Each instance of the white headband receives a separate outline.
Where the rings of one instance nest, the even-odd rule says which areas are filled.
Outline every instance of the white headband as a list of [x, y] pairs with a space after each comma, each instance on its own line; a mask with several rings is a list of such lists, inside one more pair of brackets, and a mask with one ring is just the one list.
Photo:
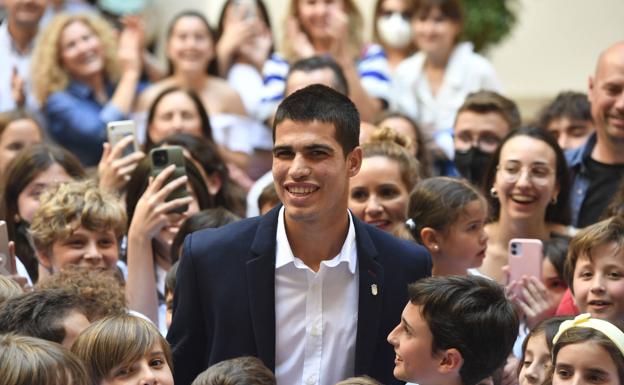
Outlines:
[[602, 319], [592, 318], [588, 312], [577, 316], [572, 320], [565, 321], [560, 325], [557, 333], [553, 339], [553, 345], [555, 345], [563, 333], [572, 328], [590, 328], [599, 331], [605, 335], [608, 339], [612, 341], [624, 356], [624, 333], [617, 327], [611, 323]]

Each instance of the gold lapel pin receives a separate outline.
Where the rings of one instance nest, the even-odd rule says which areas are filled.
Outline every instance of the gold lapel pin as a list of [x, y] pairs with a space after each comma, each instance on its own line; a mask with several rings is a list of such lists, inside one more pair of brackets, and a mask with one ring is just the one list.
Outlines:
[[378, 288], [376, 284], [371, 284], [371, 292], [373, 296], [377, 296], [378, 294]]

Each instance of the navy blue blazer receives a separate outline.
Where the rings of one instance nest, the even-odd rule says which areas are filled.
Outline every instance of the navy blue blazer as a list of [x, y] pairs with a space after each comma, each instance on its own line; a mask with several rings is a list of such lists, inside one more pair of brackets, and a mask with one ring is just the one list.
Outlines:
[[[173, 371], [176, 385], [189, 385], [198, 374], [211, 365], [226, 359], [247, 355], [258, 356], [270, 370], [275, 370], [275, 260], [278, 207], [263, 216], [243, 220], [221, 228], [201, 230], [190, 235], [185, 239], [183, 256], [178, 271], [175, 291], [173, 321], [167, 337], [172, 346], [174, 365]], [[356, 236], [359, 276], [359, 294], [355, 362], [355, 375], [369, 375], [387, 385], [399, 383], [393, 376], [395, 352], [386, 339], [387, 335], [399, 322], [402, 311], [407, 302], [407, 284], [431, 275], [432, 260], [426, 249], [414, 243], [398, 239], [353, 217]], [[377, 284], [378, 294], [374, 296], [370, 287]]]

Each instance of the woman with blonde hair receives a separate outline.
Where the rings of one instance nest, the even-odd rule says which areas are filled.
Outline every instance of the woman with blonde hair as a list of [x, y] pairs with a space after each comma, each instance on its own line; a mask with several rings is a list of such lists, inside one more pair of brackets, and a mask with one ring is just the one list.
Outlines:
[[139, 383], [157, 383], [163, 385], [173, 385], [171, 351], [168, 343], [155, 326], [149, 320], [127, 314], [105, 318], [92, 324], [80, 334], [72, 346], [71, 351], [83, 360], [93, 383], [98, 384], [108, 384], [119, 383], [122, 379], [128, 383], [134, 383], [140, 381], [147, 381]]
[[43, 385], [92, 385], [82, 362], [73, 354], [59, 344], [32, 337], [6, 334], [8, 335], [0, 335], [0, 376], [3, 385], [28, 385], [32, 384]]
[[265, 66], [264, 73], [266, 88], [265, 100], [276, 104], [283, 98], [286, 78], [290, 65], [298, 60], [320, 55], [330, 55], [342, 68], [348, 81], [349, 97], [353, 100], [361, 114], [364, 121], [372, 121], [378, 113], [386, 107], [389, 99], [389, 73], [388, 62], [380, 45], [367, 45], [363, 44], [363, 18], [354, 0], [313, 0], [290, 0], [288, 8], [281, 49], [284, 58], [271, 57]]
[[408, 139], [390, 128], [386, 127], [375, 130], [368, 142], [362, 144], [363, 159], [359, 173], [351, 178], [349, 184], [349, 208], [356, 217], [368, 223], [399, 236], [410, 237], [404, 225], [407, 218], [407, 209], [409, 201], [409, 193], [420, 179], [418, 162], [407, 150]]
[[43, 108], [51, 135], [57, 142], [71, 151], [87, 166], [95, 166], [102, 155], [102, 145], [106, 138], [106, 123], [126, 119], [133, 107], [141, 73], [141, 56], [143, 41], [143, 26], [138, 18], [129, 17], [124, 19], [124, 28], [116, 41], [113, 29], [105, 20], [96, 16], [62, 14], [55, 17], [41, 34], [33, 53], [33, 81], [34, 92]]

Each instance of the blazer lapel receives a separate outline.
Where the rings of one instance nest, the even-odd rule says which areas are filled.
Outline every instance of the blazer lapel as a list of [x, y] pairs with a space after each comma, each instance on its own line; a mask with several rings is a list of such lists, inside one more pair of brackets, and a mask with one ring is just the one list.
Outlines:
[[261, 220], [251, 247], [251, 257], [246, 264], [246, 271], [248, 286], [249, 307], [258, 356], [269, 369], [275, 370], [275, 261], [277, 218], [280, 206], [265, 215]]
[[356, 342], [355, 373], [357, 375], [364, 373], [371, 367], [376, 345], [379, 339], [375, 337], [379, 334], [381, 315], [384, 278], [384, 269], [377, 261], [377, 250], [368, 232], [363, 223], [353, 216], [356, 233], [358, 262], [359, 266], [359, 285], [358, 320]]

